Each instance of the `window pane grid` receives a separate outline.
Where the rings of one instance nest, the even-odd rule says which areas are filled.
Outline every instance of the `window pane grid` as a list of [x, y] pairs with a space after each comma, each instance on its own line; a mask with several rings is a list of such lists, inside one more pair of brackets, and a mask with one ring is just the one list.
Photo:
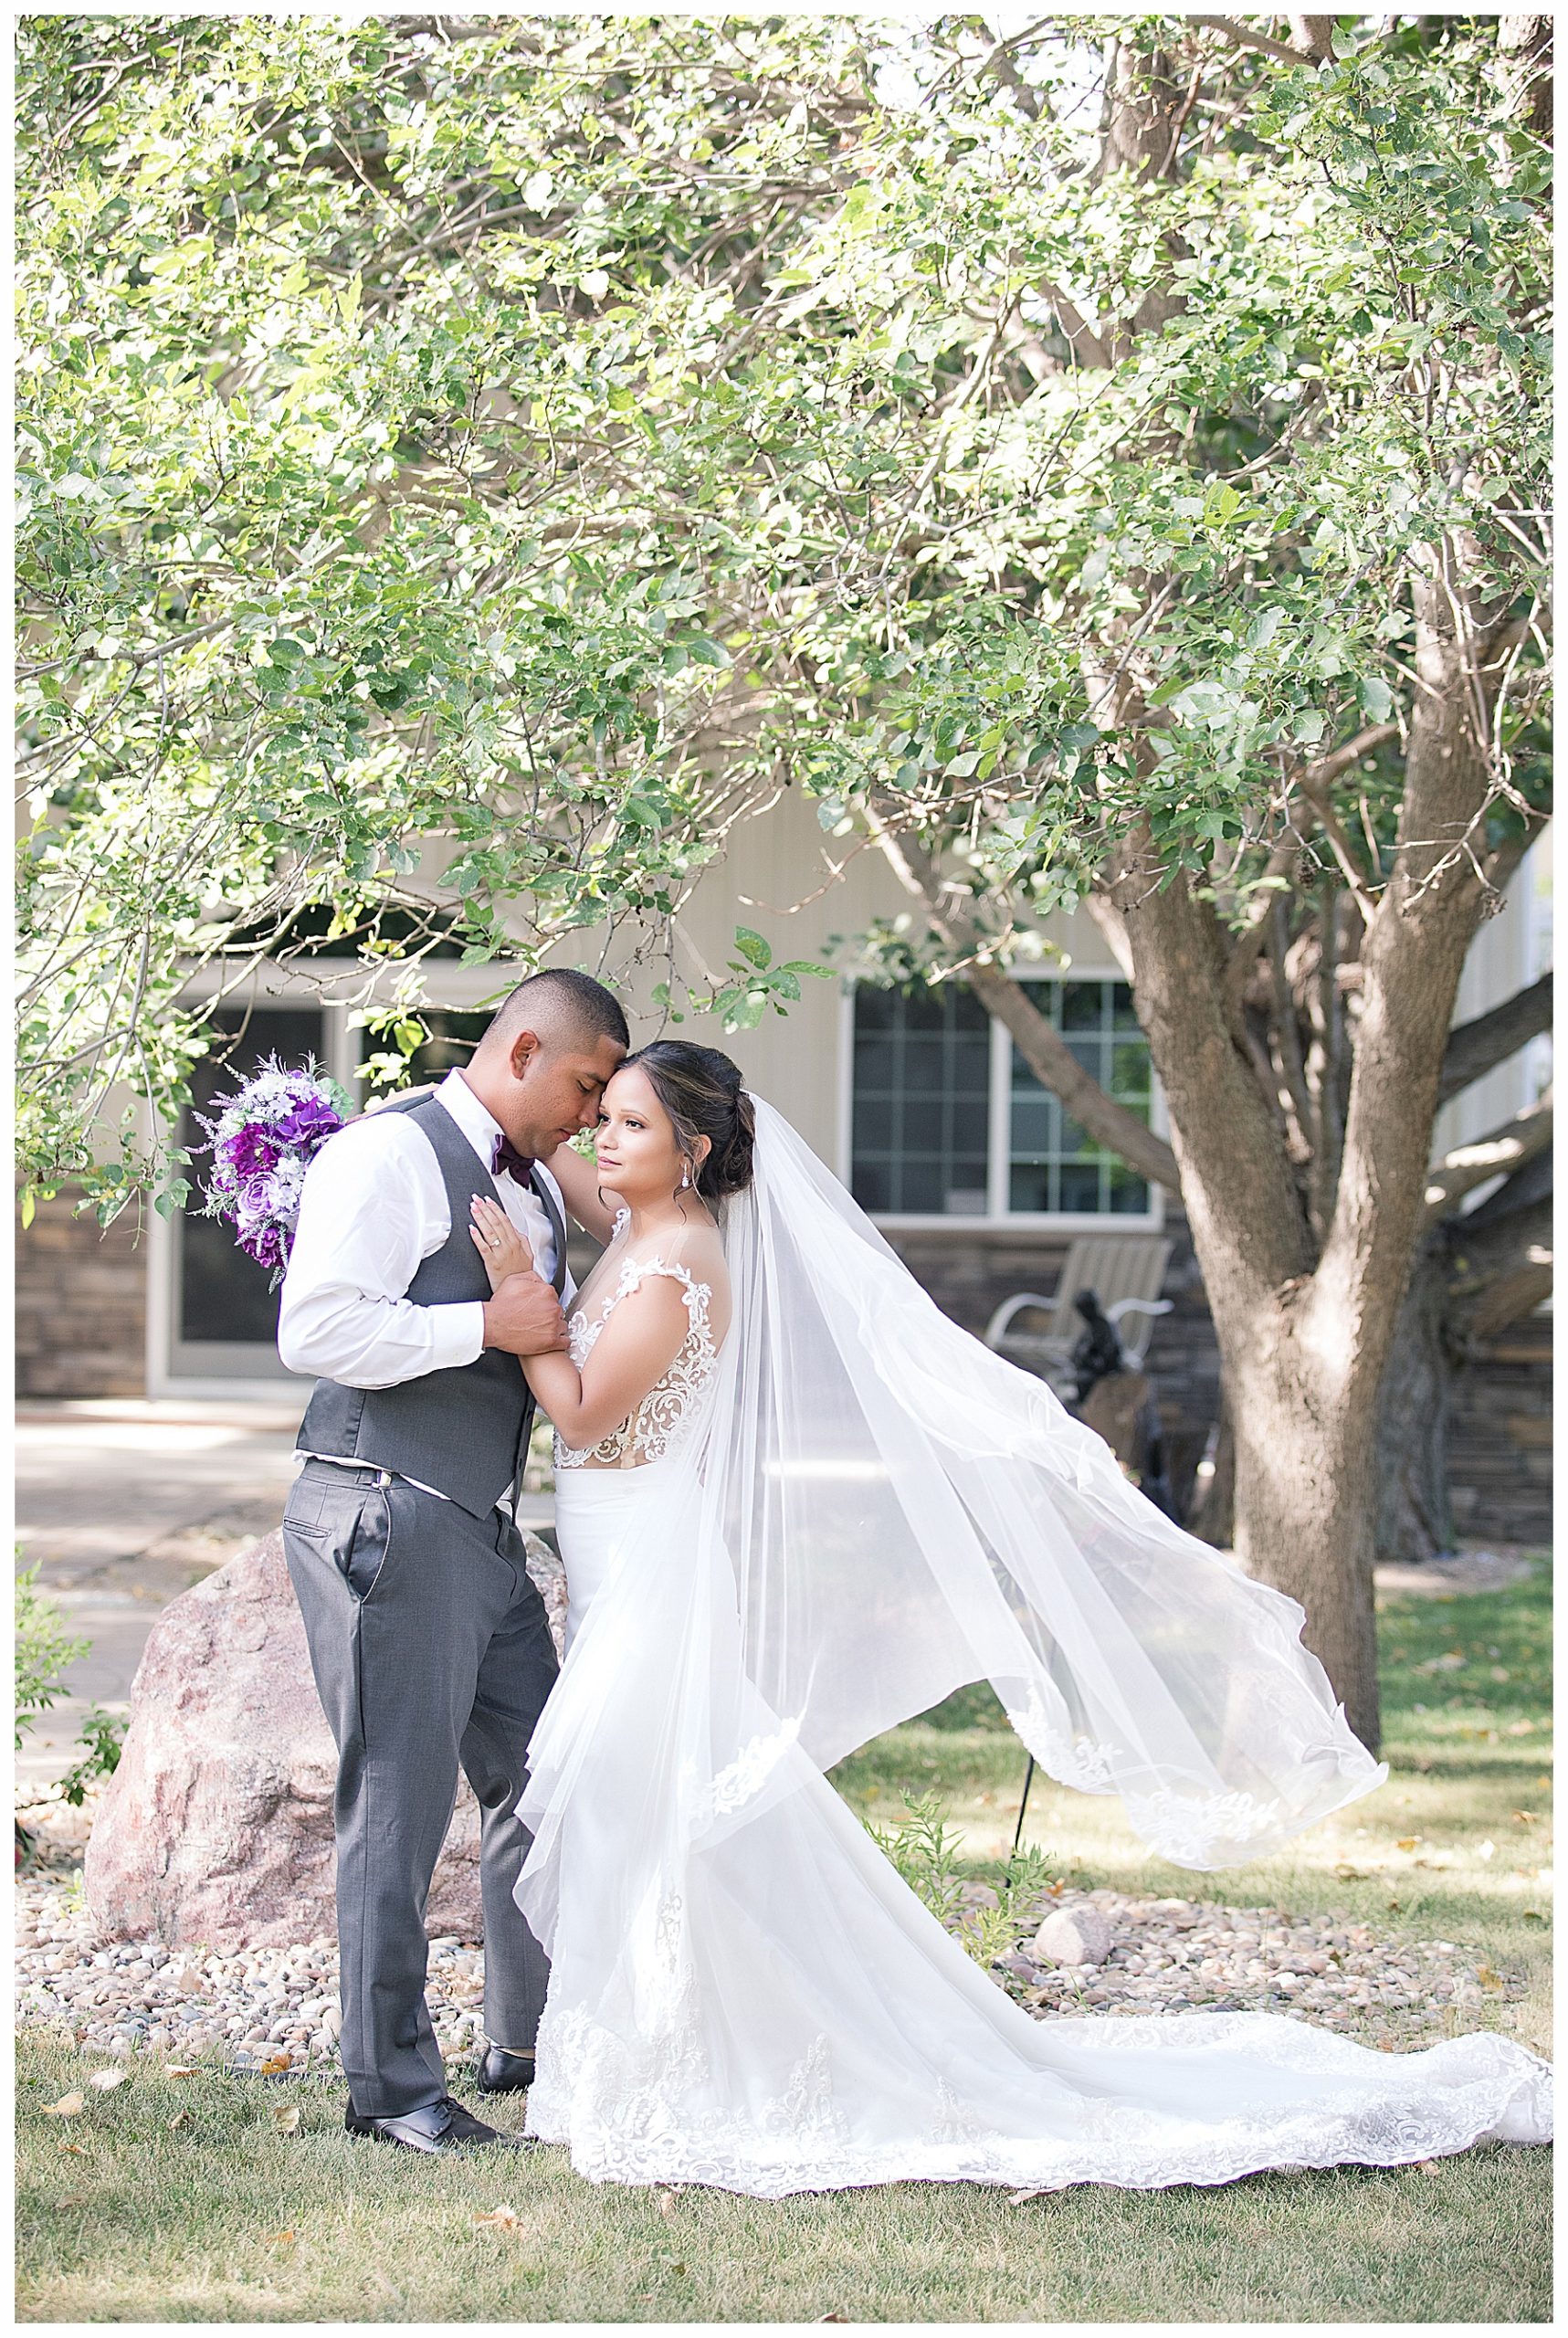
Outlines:
[[[987, 1096], [993, 1035], [989, 1018], [970, 993], [950, 985], [932, 991], [857, 990], [854, 1002], [851, 1186], [860, 1206], [879, 1215], [985, 1216], [991, 1153]], [[998, 1029], [995, 1044], [1007, 1046], [1005, 1208], [1009, 1213], [1102, 1216], [1147, 1216], [1152, 1203], [1149, 1185], [1067, 1115]], [[1067, 977], [1031, 984], [1031, 995], [1088, 1074], [1146, 1123], [1151, 1114], [1152, 1087], [1147, 1045], [1135, 1021], [1129, 985], [1111, 978]]]
[[[1016, 1045], [1010, 1042], [1008, 1206], [1011, 1212], [1117, 1216], [1146, 1214], [1151, 1206], [1148, 1185], [1109, 1150], [1094, 1143], [1035, 1077]], [[1051, 979], [1033, 985], [1040, 1013], [1064, 1036], [1076, 1062], [1114, 1098], [1147, 1123], [1152, 1103], [1147, 1044], [1136, 1025], [1129, 986], [1113, 979]]]
[[987, 1104], [991, 1040], [989, 1017], [970, 993], [950, 985], [935, 991], [908, 993], [861, 987], [855, 1001], [852, 1191], [862, 1206], [880, 1214], [984, 1215], [989, 1162]]

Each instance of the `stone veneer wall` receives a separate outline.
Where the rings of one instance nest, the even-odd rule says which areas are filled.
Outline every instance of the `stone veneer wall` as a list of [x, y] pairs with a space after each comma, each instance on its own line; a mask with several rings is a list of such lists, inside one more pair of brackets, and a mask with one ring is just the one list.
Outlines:
[[146, 1393], [146, 1244], [137, 1240], [137, 1211], [132, 1206], [104, 1230], [90, 1213], [73, 1217], [69, 1192], [38, 1204], [32, 1226], [16, 1236], [15, 1310], [17, 1395], [29, 1398], [143, 1397]]
[[1456, 1385], [1450, 1429], [1448, 1475], [1457, 1531], [1461, 1537], [1550, 1545], [1552, 1536], [1552, 1315], [1538, 1312], [1507, 1328], [1464, 1367]]

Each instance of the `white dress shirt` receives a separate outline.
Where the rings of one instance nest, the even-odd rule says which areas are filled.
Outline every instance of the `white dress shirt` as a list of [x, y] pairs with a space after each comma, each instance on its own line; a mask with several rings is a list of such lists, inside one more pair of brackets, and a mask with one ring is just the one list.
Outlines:
[[[483, 1349], [483, 1313], [480, 1301], [422, 1306], [405, 1296], [420, 1264], [448, 1239], [450, 1216], [440, 1167], [430, 1143], [403, 1111], [383, 1111], [363, 1114], [331, 1138], [310, 1164], [281, 1296], [278, 1345], [285, 1367], [364, 1389], [384, 1388], [475, 1361]], [[496, 1183], [508, 1216], [531, 1247], [535, 1269], [552, 1280], [556, 1264], [554, 1239], [547, 1212], [536, 1195], [509, 1175]], [[452, 1071], [435, 1093], [489, 1170], [501, 1129], [458, 1071]], [[568, 1274], [563, 1300], [573, 1294]]]

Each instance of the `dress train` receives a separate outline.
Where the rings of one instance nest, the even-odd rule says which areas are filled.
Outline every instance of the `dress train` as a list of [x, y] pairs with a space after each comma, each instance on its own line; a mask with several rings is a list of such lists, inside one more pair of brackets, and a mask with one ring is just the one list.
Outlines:
[[1550, 2135], [1550, 2067], [1514, 2041], [1483, 2032], [1402, 2056], [1374, 2051], [1296, 2018], [1252, 2013], [1032, 2020], [981, 1972], [896, 1874], [794, 1737], [745, 1681], [734, 1572], [702, 1536], [698, 1470], [681, 1455], [635, 1469], [567, 1471], [558, 1480], [557, 1525], [573, 1603], [568, 1659], [533, 1741], [522, 1814], [536, 1838], [517, 1896], [553, 1960], [527, 2130], [569, 2149], [574, 2169], [594, 2181], [704, 2184], [761, 2197], [910, 2179], [1048, 2187], [1091, 2181], [1134, 2188], [1221, 2183], [1264, 2168], [1410, 2163], [1492, 2140], [1542, 2142]]

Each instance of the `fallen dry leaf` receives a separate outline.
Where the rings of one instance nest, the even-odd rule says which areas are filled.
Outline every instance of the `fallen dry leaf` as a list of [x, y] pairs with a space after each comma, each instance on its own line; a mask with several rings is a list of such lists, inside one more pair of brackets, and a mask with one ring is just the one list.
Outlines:
[[171, 2077], [181, 2078], [197, 2074], [199, 2066], [174, 2064], [165, 2065], [165, 2074]]
[[1406, 1852], [1415, 1850], [1422, 1838], [1418, 1837], [1398, 1838], [1395, 1848]]
[[61, 2196], [57, 2205], [60, 2211], [87, 2206], [87, 2196], [76, 2194]]
[[274, 2075], [289, 2070], [292, 2066], [291, 2055], [285, 2050], [267, 2058], [260, 2066], [261, 2075]]
[[658, 2193], [658, 2204], [661, 2215], [668, 2219], [673, 2219], [676, 2213], [676, 2197], [672, 2191], [661, 2188]]
[[849, 2318], [842, 2312], [833, 2312], [817, 2318], [818, 2322], [822, 2323], [847, 2323]]
[[1489, 1965], [1482, 1964], [1476, 1970], [1476, 1979], [1483, 1990], [1491, 1993], [1500, 1990], [1505, 1985], [1502, 1977]]
[[89, 2155], [87, 2146], [76, 2142], [61, 2142], [57, 2148], [61, 2152], [84, 2156]]
[[266, 2241], [269, 2244], [287, 2244], [294, 2242], [297, 2237], [292, 2228], [284, 2228], [265, 2236]]
[[1516, 1810], [1511, 1814], [1514, 1821], [1525, 1826], [1532, 1825], [1536, 1822], [1537, 1815], [1533, 1811], [1524, 1810]]
[[507, 2204], [502, 2204], [488, 2214], [475, 2213], [473, 2220], [476, 2227], [511, 2231], [519, 2228], [521, 2220], [515, 2209]]
[[125, 2082], [128, 2073], [123, 2068], [105, 2068], [93, 2072], [89, 2079], [89, 2085], [97, 2091], [107, 2092], [115, 2089]]
[[46, 2115], [69, 2117], [79, 2114], [86, 2108], [86, 2096], [79, 2091], [73, 2091], [61, 2097], [56, 2103], [44, 2107]]
[[184, 2108], [167, 2122], [167, 2126], [170, 2131], [174, 2131], [188, 2122], [189, 2114]]
[[300, 2112], [298, 2106], [279, 2107], [273, 2111], [272, 2117], [275, 2127], [279, 2133], [291, 2133], [298, 2129], [300, 2120]]
[[1438, 2167], [1439, 2164], [1437, 2160], [1431, 2158], [1426, 2158], [1412, 2164], [1418, 2171], [1431, 2173]]

